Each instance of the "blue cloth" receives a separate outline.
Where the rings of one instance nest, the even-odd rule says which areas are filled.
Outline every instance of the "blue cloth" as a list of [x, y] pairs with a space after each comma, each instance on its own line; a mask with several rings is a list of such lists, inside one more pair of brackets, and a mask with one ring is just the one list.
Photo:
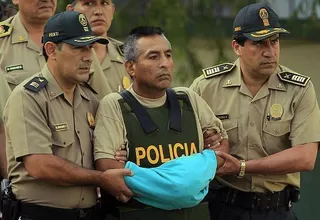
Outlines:
[[133, 198], [140, 202], [160, 209], [169, 210], [192, 207], [195, 206], [201, 202], [208, 192], [208, 187], [209, 183], [214, 177], [217, 166], [217, 161], [216, 156], [213, 150], [205, 150], [201, 153], [194, 154], [190, 156], [183, 156], [167, 162], [156, 168], [142, 168], [131, 162], [127, 162], [125, 167], [131, 170], [135, 174], [132, 176], [125, 176], [124, 180], [129, 188], [138, 195]]

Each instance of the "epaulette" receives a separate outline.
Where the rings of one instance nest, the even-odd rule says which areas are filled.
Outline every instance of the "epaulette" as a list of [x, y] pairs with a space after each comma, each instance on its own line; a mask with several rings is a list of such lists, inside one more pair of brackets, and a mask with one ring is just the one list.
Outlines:
[[309, 76], [305, 76], [300, 74], [289, 72], [281, 72], [277, 74], [279, 75], [277, 76], [281, 79], [280, 80], [297, 85], [305, 87], [310, 79], [310, 77]]
[[0, 38], [6, 36], [10, 35], [12, 33], [13, 27], [10, 23], [6, 23], [2, 22], [4, 23], [0, 23]]
[[38, 76], [39, 77], [35, 77], [33, 78], [23, 86], [26, 88], [26, 89], [34, 92], [38, 92], [47, 85], [48, 81], [47, 82], [46, 78]]
[[221, 64], [214, 66], [203, 69], [202, 70], [205, 78], [207, 79], [212, 77], [215, 76], [225, 73], [230, 72], [235, 66], [235, 64], [231, 63], [225, 63]]

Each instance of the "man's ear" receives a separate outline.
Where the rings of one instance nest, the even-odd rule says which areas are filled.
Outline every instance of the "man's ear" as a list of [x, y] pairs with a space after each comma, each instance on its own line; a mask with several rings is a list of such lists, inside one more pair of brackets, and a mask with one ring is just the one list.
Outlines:
[[66, 11], [73, 11], [74, 10], [74, 6], [72, 4], [68, 4], [66, 7]]
[[56, 44], [52, 42], [46, 42], [44, 46], [44, 48], [48, 57], [48, 59], [52, 59], [55, 60], [56, 58], [56, 56], [58, 48]]
[[135, 75], [135, 63], [132, 61], [125, 61], [124, 66], [128, 74], [132, 77], [136, 76]]
[[232, 47], [237, 56], [240, 56], [241, 54], [241, 52], [240, 47], [241, 47], [234, 39], [232, 42]]

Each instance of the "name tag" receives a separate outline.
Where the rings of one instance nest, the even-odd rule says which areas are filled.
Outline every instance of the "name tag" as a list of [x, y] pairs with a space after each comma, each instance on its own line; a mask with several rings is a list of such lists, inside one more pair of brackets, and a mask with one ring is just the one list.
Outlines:
[[67, 123], [61, 123], [57, 124], [54, 124], [54, 131], [56, 131], [56, 132], [69, 130], [68, 125]]
[[19, 65], [14, 65], [6, 66], [5, 68], [7, 73], [8, 72], [9, 72], [17, 70], [23, 70], [23, 65], [21, 64], [17, 64]]
[[219, 115], [216, 115], [217, 118], [221, 120], [229, 119], [229, 114], [223, 114]]

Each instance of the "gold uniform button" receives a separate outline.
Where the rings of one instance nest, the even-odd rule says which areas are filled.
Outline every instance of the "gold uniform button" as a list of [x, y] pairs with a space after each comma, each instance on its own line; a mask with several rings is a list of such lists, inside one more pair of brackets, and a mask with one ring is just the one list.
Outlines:
[[280, 129], [276, 129], [275, 132], [278, 133], [280, 132]]
[[252, 122], [250, 122], [250, 126], [254, 126], [254, 123]]

